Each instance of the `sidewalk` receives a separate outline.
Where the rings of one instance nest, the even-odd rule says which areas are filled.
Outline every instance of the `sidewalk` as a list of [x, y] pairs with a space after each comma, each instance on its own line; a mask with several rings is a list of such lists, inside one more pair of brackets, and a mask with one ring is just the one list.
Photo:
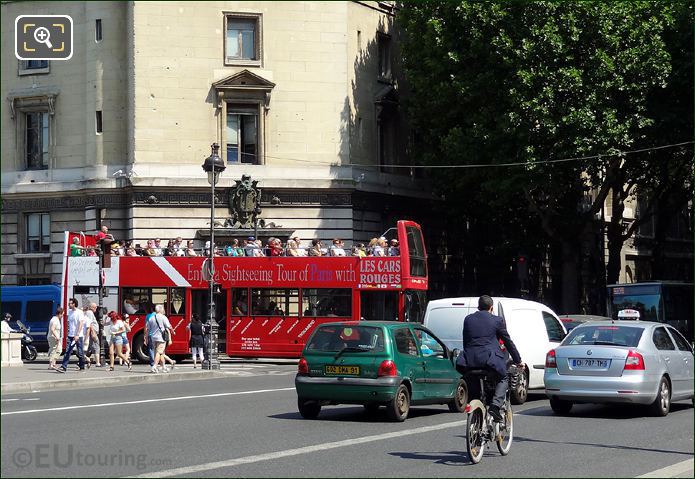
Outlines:
[[[76, 359], [71, 362], [67, 372], [62, 374], [48, 368], [48, 362], [44, 355], [40, 355], [36, 362], [26, 363], [21, 367], [2, 367], [0, 374], [0, 395], [11, 394], [40, 392], [50, 390], [112, 386], [117, 386], [135, 383], [148, 383], [212, 378], [226, 375], [218, 370], [209, 371], [200, 369], [200, 363], [197, 369], [193, 369], [192, 361], [187, 361], [183, 364], [176, 364], [175, 368], [167, 373], [151, 373], [148, 364], [133, 363], [132, 371], [124, 366], [115, 365], [114, 371], [109, 371], [108, 366], [99, 368], [93, 366], [83, 372], [78, 370]], [[223, 362], [222, 368], [226, 367]]]

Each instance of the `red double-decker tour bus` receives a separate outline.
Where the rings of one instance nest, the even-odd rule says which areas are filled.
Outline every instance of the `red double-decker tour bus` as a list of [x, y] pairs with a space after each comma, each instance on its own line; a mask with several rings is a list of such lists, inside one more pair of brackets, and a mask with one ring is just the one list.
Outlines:
[[[389, 230], [386, 238], [399, 240], [399, 255], [382, 257], [333, 256], [311, 257], [238, 257], [214, 256], [214, 295], [216, 319], [220, 327], [220, 350], [231, 357], [257, 357], [298, 358], [309, 335], [320, 324], [330, 321], [372, 319], [404, 321], [420, 321], [424, 312], [426, 291], [428, 286], [427, 257], [420, 226], [412, 221], [398, 221], [397, 226]], [[149, 360], [143, 339], [145, 317], [154, 305], [162, 303], [173, 327], [172, 345], [166, 350], [173, 355], [189, 354], [187, 325], [194, 313], [205, 323], [209, 317], [209, 284], [205, 257], [139, 256], [110, 256], [110, 266], [102, 269], [102, 299], [105, 309], [129, 314], [132, 330], [129, 335], [134, 355], [142, 361]], [[82, 244], [94, 244], [95, 238], [67, 232], [63, 278], [63, 301], [75, 296], [81, 306], [90, 302], [98, 303], [99, 265], [97, 256], [69, 256], [69, 246], [76, 235]]]

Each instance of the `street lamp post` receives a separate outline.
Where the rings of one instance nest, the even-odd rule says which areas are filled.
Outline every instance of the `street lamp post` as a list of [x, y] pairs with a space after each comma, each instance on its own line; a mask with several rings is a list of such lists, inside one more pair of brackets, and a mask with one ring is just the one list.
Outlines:
[[220, 175], [226, 168], [224, 162], [218, 155], [219, 145], [216, 143], [211, 144], [212, 154], [207, 158], [202, 166], [208, 176], [208, 180], [211, 186], [211, 205], [210, 228], [210, 242], [208, 262], [209, 299], [210, 299], [209, 308], [208, 331], [209, 335], [208, 352], [208, 356], [206, 365], [209, 370], [221, 368], [218, 355], [218, 327], [215, 315], [214, 288], [214, 279], [215, 275], [214, 262], [215, 243], [214, 236], [215, 204], [215, 187]]

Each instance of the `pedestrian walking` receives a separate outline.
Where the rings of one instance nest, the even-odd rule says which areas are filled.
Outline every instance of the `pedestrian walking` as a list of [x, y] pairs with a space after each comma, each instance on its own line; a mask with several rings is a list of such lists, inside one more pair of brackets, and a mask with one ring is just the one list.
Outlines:
[[78, 361], [79, 371], [85, 371], [85, 360], [83, 347], [84, 343], [84, 324], [85, 322], [84, 315], [78, 307], [78, 300], [75, 298], [71, 298], [68, 303], [69, 310], [68, 313], [68, 341], [61, 367], [55, 370], [62, 373], [66, 372], [73, 349], [77, 348]]
[[62, 352], [63, 327], [62, 329], [63, 307], [57, 306], [55, 315], [51, 318], [49, 322], [47, 338], [49, 347], [49, 369], [56, 369], [56, 362]]
[[201, 364], [201, 368], [204, 360], [204, 334], [203, 325], [197, 314], [192, 314], [192, 320], [188, 327], [189, 331], [189, 345], [191, 350], [193, 362], [193, 367], [197, 368], [196, 358], [199, 357]]
[[112, 316], [111, 336], [112, 340], [112, 344], [110, 348], [110, 364], [109, 371], [114, 371], [114, 362], [115, 358], [114, 354], [118, 356], [127, 366], [130, 371], [132, 368], [132, 364], [127, 357], [123, 355], [123, 340], [122, 333], [126, 331], [126, 325], [118, 314]]
[[155, 343], [152, 338], [153, 330], [148, 327], [150, 321], [155, 315], [152, 305], [148, 303], [145, 306], [145, 310], [146, 314], [145, 319], [144, 344], [147, 346], [149, 358], [149, 363], [151, 372], [156, 372], [155, 365]]
[[85, 317], [85, 341], [87, 342], [85, 354], [88, 369], [91, 365], [93, 355], [95, 359], [95, 367], [101, 367], [100, 357], [99, 330], [99, 325], [95, 315], [97, 307], [97, 303], [91, 303], [84, 313]]
[[155, 357], [154, 364], [151, 368], [151, 372], [155, 373], [159, 372], [158, 366], [161, 362], [161, 371], [168, 372], [165, 362], [165, 347], [167, 343], [171, 344], [171, 326], [168, 319], [164, 314], [164, 310], [163, 305], [159, 304], [155, 306], [155, 312], [149, 316], [146, 327], [149, 339], [154, 345]]
[[129, 314], [125, 313], [124, 316], [124, 321], [125, 331], [121, 333], [123, 345], [123, 355], [127, 358], [128, 362], [131, 362], [131, 349], [127, 334], [131, 332], [131, 327], [129, 318]]

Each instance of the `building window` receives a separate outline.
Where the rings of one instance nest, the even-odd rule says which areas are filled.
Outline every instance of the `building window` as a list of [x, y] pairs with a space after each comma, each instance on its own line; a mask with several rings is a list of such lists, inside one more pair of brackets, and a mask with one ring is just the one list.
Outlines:
[[227, 103], [226, 130], [226, 151], [228, 163], [260, 164], [259, 159], [259, 147], [258, 106]]
[[27, 169], [44, 169], [48, 168], [49, 162], [49, 112], [25, 112], [24, 142], [25, 148], [25, 154]]
[[96, 123], [96, 133], [101, 135], [102, 131], [102, 111], [96, 111], [96, 119], [95, 117]]
[[251, 14], [225, 14], [225, 65], [241, 65], [260, 66], [262, 54], [261, 45], [261, 15]]
[[50, 217], [49, 213], [34, 213], [26, 215], [26, 253], [33, 253], [50, 252]]
[[95, 22], [95, 40], [96, 42], [100, 42], [103, 38], [102, 33], [102, 20], [100, 19], [96, 19]]
[[20, 60], [19, 62], [18, 75], [26, 75], [45, 74], [50, 72], [49, 61], [47, 60]]
[[392, 82], [391, 55], [391, 36], [379, 32], [377, 35], [378, 57], [378, 79], [381, 81]]

